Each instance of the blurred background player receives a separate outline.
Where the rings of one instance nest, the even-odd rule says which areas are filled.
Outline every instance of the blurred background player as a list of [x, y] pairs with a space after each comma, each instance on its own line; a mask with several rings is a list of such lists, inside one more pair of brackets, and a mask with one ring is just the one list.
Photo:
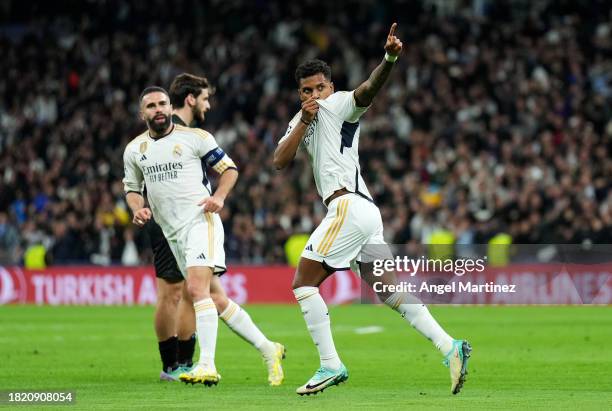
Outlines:
[[[235, 184], [238, 174], [234, 162], [220, 149], [212, 135], [203, 130], [172, 124], [172, 108], [168, 93], [160, 87], [149, 87], [142, 92], [140, 100], [141, 118], [147, 123], [148, 131], [135, 138], [126, 148], [124, 154], [124, 182], [127, 203], [132, 211], [134, 225], [143, 226], [154, 214], [166, 238], [179, 267], [187, 280], [187, 288], [194, 306], [197, 332], [200, 349], [200, 357], [197, 365], [187, 372], [180, 374], [179, 379], [185, 382], [216, 386], [221, 377], [215, 367], [215, 357], [218, 321], [216, 308], [210, 294], [210, 286], [213, 275], [226, 271], [223, 244], [224, 237], [223, 226], [218, 213], [223, 207], [225, 199]], [[202, 158], [211, 167], [220, 174], [218, 186], [214, 193], [203, 182]], [[150, 208], [146, 207], [142, 193], [145, 181]]]
[[[279, 170], [285, 167], [293, 160], [300, 144], [307, 150], [319, 194], [328, 210], [327, 215], [312, 234], [302, 254], [293, 282], [293, 291], [300, 306], [309, 331], [319, 352], [321, 366], [307, 383], [297, 389], [299, 395], [316, 393], [348, 379], [348, 372], [337, 354], [332, 337], [327, 306], [319, 293], [319, 285], [335, 271], [348, 269], [359, 256], [362, 247], [369, 244], [385, 245], [381, 215], [370, 194], [361, 175], [358, 152], [359, 138], [359, 120], [387, 79], [402, 49], [402, 42], [395, 35], [397, 24], [393, 22], [384, 47], [386, 53], [383, 60], [374, 70], [368, 79], [352, 92], [335, 92], [331, 77], [331, 68], [321, 60], [306, 61], [297, 68], [295, 76], [303, 109], [295, 115], [274, 154], [274, 164]], [[416, 329], [433, 342], [445, 357], [445, 362], [450, 368], [452, 394], [458, 393], [464, 381], [471, 348], [466, 341], [452, 339], [438, 324], [423, 304], [409, 304], [403, 295], [398, 293], [387, 297], [385, 304], [397, 311]]]
[[[148, 224], [155, 260], [156, 272], [164, 276], [157, 284], [162, 284], [163, 291], [157, 293], [165, 302], [158, 304], [156, 314], [156, 329], [160, 343], [160, 352], [165, 369], [170, 364], [174, 364], [170, 372], [162, 371], [161, 378], [168, 380], [177, 380], [179, 375], [185, 370], [180, 367], [191, 367], [195, 343], [195, 318], [192, 304], [173, 255], [160, 227], [151, 219]], [[285, 354], [285, 349], [281, 344], [272, 342], [262, 333], [245, 310], [228, 297], [219, 278], [220, 273], [211, 279], [211, 295], [221, 319], [226, 323], [231, 330], [255, 347], [262, 355], [268, 371], [268, 382], [273, 386], [281, 385], [284, 377], [281, 361]], [[206, 113], [211, 107], [209, 99], [211, 92], [208, 79], [183, 72], [174, 78], [169, 91], [170, 98], [173, 108], [172, 120], [174, 124], [195, 127], [202, 127]], [[206, 166], [214, 167], [214, 162], [207, 163], [203, 158], [202, 165], [204, 175], [203, 184], [211, 191], [211, 185], [206, 173]], [[178, 342], [175, 334], [169, 334], [177, 324]], [[172, 349], [172, 345], [178, 350], [178, 358], [172, 358], [172, 353], [177, 351]], [[171, 346], [168, 350], [162, 352], [162, 345]], [[161, 340], [168, 335], [172, 335], [167, 340]], [[165, 331], [166, 335], [159, 335]]]

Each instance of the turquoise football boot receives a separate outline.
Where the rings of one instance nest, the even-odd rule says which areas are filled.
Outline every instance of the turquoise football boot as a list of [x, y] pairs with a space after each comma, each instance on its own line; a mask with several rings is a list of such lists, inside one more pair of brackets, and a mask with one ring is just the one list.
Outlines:
[[451, 386], [451, 390], [452, 394], [458, 394], [463, 386], [466, 379], [468, 360], [471, 355], [472, 348], [468, 342], [464, 340], [454, 340], [452, 348], [446, 356], [443, 362], [450, 370]]
[[300, 395], [305, 395], [316, 394], [323, 391], [327, 388], [342, 383], [348, 379], [348, 372], [345, 366], [343, 364], [338, 370], [334, 370], [324, 367], [319, 368], [311, 379], [307, 383], [296, 390], [296, 393]]

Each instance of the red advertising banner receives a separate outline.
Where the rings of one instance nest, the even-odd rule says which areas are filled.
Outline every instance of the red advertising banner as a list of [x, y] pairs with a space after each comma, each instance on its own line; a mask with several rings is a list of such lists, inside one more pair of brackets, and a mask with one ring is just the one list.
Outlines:
[[[448, 282], [442, 278], [438, 288], [457, 282], [447, 297], [442, 298], [430, 288], [426, 294], [415, 293], [427, 303], [496, 304], [612, 304], [612, 268], [608, 265], [577, 265], [561, 267], [553, 264], [523, 264], [494, 269], [490, 268], [480, 275], [451, 278]], [[156, 303], [156, 281], [153, 266], [140, 267], [63, 266], [37, 270], [26, 270], [21, 268], [0, 266], [0, 304], [77, 305], [143, 305]], [[291, 287], [294, 269], [286, 266], [230, 266], [221, 280], [229, 296], [239, 304], [252, 303], [295, 303]], [[328, 304], [340, 304], [358, 300], [371, 294], [360, 288], [360, 280], [351, 272], [344, 271], [336, 273], [321, 285], [321, 294]], [[474, 285], [487, 283], [514, 285], [518, 293], [489, 292], [479, 286], [478, 292], [472, 292]], [[470, 281], [470, 289], [458, 284]]]
[[[137, 305], [154, 304], [156, 300], [156, 277], [152, 266], [138, 267], [67, 266], [55, 267], [39, 270], [27, 270], [17, 267], [0, 267], [0, 304], [13, 304], [18, 303], [60, 305]], [[249, 303], [295, 303], [291, 287], [295, 269], [287, 266], [230, 266], [227, 273], [220, 278], [229, 297], [240, 304]], [[360, 298], [358, 280], [350, 271], [337, 274], [321, 288], [322, 295], [330, 304], [342, 303]]]

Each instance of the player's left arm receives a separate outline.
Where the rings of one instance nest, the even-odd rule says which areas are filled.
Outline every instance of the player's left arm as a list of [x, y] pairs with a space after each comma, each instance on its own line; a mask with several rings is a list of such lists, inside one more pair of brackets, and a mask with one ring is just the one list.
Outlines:
[[201, 200], [198, 205], [203, 206], [204, 212], [210, 212], [214, 213], [218, 212], [223, 208], [225, 199], [235, 185], [238, 177], [238, 171], [236, 166], [232, 159], [218, 146], [212, 134], [204, 132], [205, 138], [199, 140], [199, 144], [198, 149], [203, 160], [207, 167], [211, 168], [220, 175], [217, 188], [212, 195]]
[[238, 172], [236, 168], [228, 168], [223, 172], [219, 178], [217, 188], [212, 196], [206, 198], [197, 204], [203, 207], [204, 212], [208, 212], [217, 213], [223, 208], [225, 200], [237, 182], [238, 176]]
[[360, 85], [354, 92], [355, 101], [358, 107], [368, 107], [371, 103], [388, 78], [394, 65], [395, 61], [399, 55], [402, 49], [402, 41], [394, 35], [398, 23], [393, 23], [390, 29], [384, 48], [386, 52], [385, 58], [373, 71], [367, 80]]

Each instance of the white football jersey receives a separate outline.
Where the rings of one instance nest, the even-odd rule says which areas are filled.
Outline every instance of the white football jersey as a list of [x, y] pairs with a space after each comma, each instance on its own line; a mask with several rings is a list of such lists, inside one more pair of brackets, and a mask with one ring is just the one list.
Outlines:
[[[371, 200], [371, 196], [361, 175], [358, 152], [360, 127], [359, 118], [369, 107], [357, 107], [354, 97], [354, 92], [340, 91], [336, 92], [325, 99], [316, 100], [320, 107], [312, 123], [308, 126], [301, 144], [307, 150], [313, 171], [316, 186], [319, 194], [324, 201], [335, 191], [345, 187], [349, 191], [365, 196]], [[300, 120], [301, 110], [292, 119], [285, 134], [279, 143], [288, 137], [290, 133]]]
[[138, 136], [127, 145], [124, 152], [124, 188], [126, 192], [136, 192], [141, 194], [146, 183], [148, 201], [155, 219], [162, 229], [167, 239], [173, 239], [178, 232], [193, 222], [204, 211], [197, 203], [212, 194], [211, 188], [204, 171], [203, 163], [220, 174], [229, 168], [236, 168], [234, 163], [217, 144], [212, 134], [198, 128], [190, 128], [175, 124], [169, 134], [157, 139], [151, 138], [148, 131]]

